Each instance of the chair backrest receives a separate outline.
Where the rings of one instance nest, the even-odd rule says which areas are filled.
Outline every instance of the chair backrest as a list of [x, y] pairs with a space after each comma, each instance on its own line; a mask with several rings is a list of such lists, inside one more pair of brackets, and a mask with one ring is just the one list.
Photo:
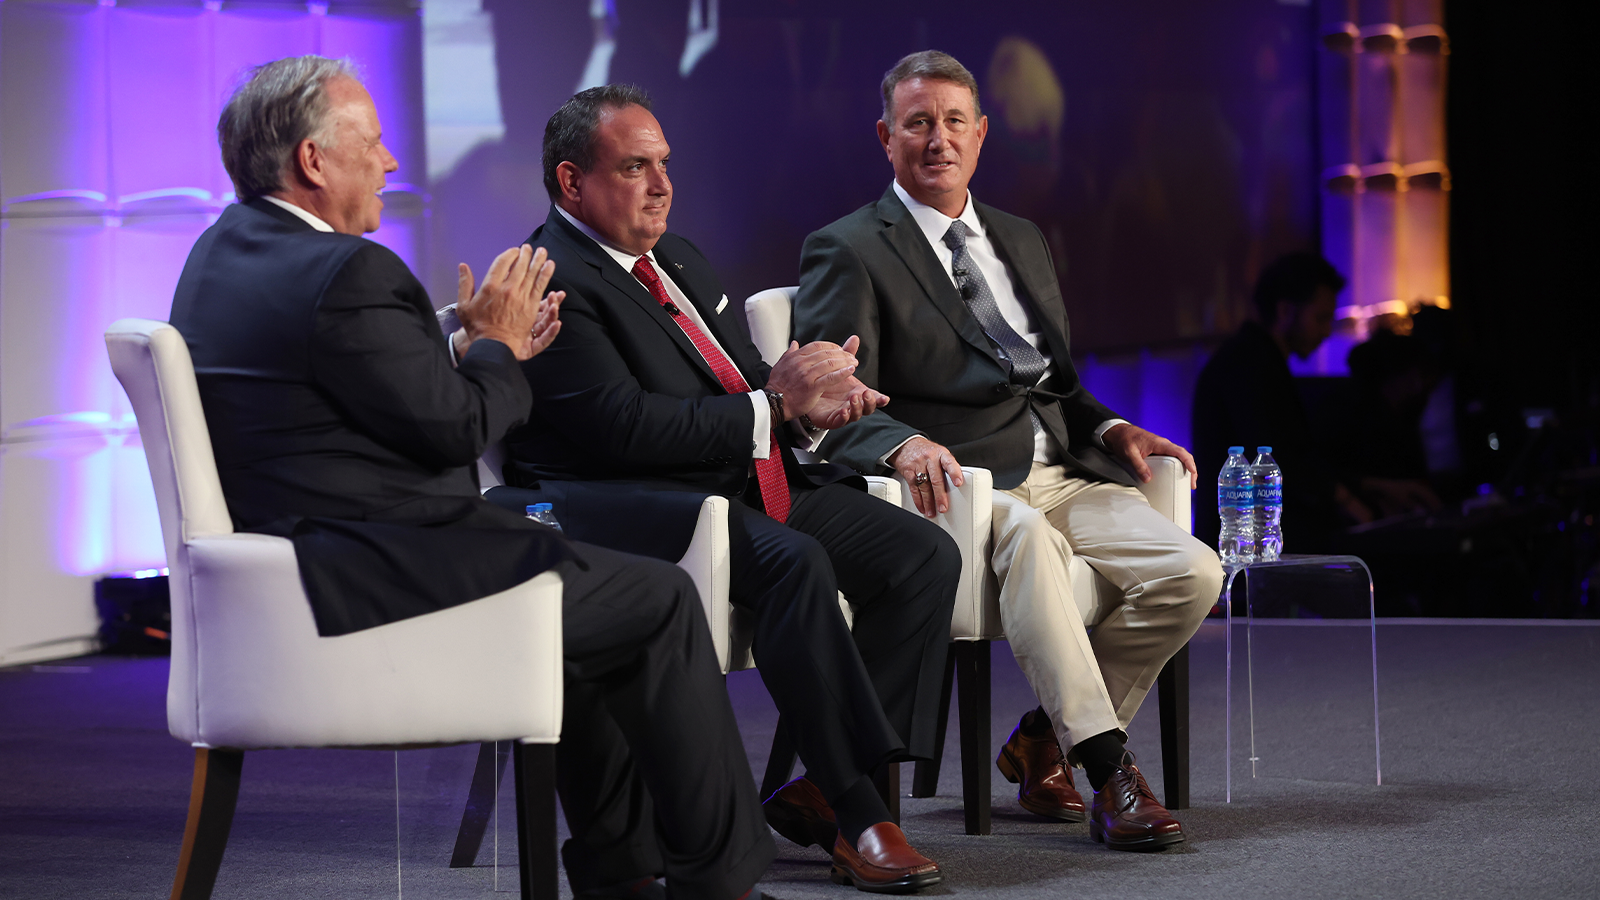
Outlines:
[[745, 301], [745, 312], [752, 340], [767, 365], [773, 365], [786, 349], [791, 339], [792, 321], [792, 305], [798, 289], [795, 285], [764, 290], [753, 295]]
[[156, 496], [169, 566], [183, 566], [182, 546], [194, 538], [233, 533], [233, 524], [223, 495], [189, 351], [180, 332], [165, 322], [133, 318], [118, 320], [107, 329], [105, 336], [112, 369], [128, 396], [134, 410]]

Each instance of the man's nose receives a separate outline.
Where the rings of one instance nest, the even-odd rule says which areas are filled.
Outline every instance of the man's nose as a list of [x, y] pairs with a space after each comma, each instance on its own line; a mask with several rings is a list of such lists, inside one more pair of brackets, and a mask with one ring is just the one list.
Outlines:
[[382, 149], [384, 160], [384, 169], [385, 173], [397, 171], [399, 167], [397, 159], [388, 150], [386, 146], [380, 143], [380, 148]]
[[649, 181], [648, 189], [651, 196], [665, 196], [671, 193], [671, 185], [669, 177], [664, 169], [655, 169]]
[[948, 142], [948, 135], [946, 130], [946, 126], [942, 123], [936, 123], [930, 130], [928, 145], [930, 149], [938, 150], [943, 148]]

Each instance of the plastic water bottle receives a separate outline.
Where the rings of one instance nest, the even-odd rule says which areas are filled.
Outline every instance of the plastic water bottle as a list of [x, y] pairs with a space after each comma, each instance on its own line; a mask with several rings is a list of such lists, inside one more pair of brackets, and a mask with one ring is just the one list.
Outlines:
[[562, 532], [562, 527], [554, 515], [552, 504], [547, 501], [526, 506], [526, 517], [534, 521], [544, 525], [558, 532]]
[[1256, 447], [1258, 455], [1252, 467], [1254, 479], [1255, 507], [1256, 557], [1258, 561], [1272, 561], [1280, 558], [1283, 545], [1281, 526], [1283, 497], [1282, 490], [1283, 478], [1281, 470], [1271, 455], [1272, 446]]
[[1218, 475], [1218, 507], [1221, 524], [1218, 544], [1219, 554], [1224, 565], [1245, 565], [1255, 560], [1254, 478], [1251, 465], [1241, 445], [1228, 448], [1229, 457]]

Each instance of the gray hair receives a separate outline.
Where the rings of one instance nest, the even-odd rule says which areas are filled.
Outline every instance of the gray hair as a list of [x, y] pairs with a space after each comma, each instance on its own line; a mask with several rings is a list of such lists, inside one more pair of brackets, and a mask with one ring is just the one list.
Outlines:
[[329, 82], [338, 77], [360, 78], [353, 62], [310, 55], [277, 60], [250, 68], [223, 108], [217, 127], [223, 162], [241, 202], [283, 190], [292, 171], [294, 154], [301, 141], [311, 138], [331, 147], [332, 135], [327, 133], [329, 105], [326, 88]]
[[893, 103], [894, 91], [901, 82], [915, 78], [950, 82], [969, 88], [973, 99], [973, 112], [975, 120], [982, 117], [978, 85], [973, 75], [952, 56], [937, 50], [928, 50], [906, 55], [885, 75], [882, 82], [883, 120], [892, 131], [895, 127]]
[[653, 105], [649, 96], [641, 87], [629, 84], [612, 84], [585, 89], [576, 94], [562, 105], [548, 120], [543, 136], [542, 151], [543, 180], [548, 194], [553, 201], [561, 194], [555, 171], [563, 161], [569, 161], [583, 172], [589, 172], [595, 164], [595, 139], [601, 112], [635, 105], [649, 111]]

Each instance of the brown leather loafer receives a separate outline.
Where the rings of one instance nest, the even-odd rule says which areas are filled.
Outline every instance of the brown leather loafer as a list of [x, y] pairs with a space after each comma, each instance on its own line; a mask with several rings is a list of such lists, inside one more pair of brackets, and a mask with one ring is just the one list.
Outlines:
[[891, 822], [882, 822], [864, 831], [854, 848], [840, 834], [834, 844], [831, 880], [839, 884], [853, 884], [861, 891], [881, 893], [909, 893], [942, 882], [942, 874], [936, 864], [913, 849], [898, 826]]
[[790, 781], [763, 802], [763, 810], [768, 823], [778, 834], [803, 847], [815, 845], [827, 850], [833, 846], [838, 836], [835, 814], [816, 786], [803, 776]]
[[1023, 731], [1023, 722], [1019, 722], [996, 759], [997, 768], [1009, 782], [1019, 784], [1018, 801], [1023, 808], [1037, 815], [1069, 822], [1083, 822], [1086, 818], [1086, 808], [1083, 798], [1074, 788], [1071, 771], [1053, 732], [1046, 737], [1033, 737]]
[[1157, 800], [1137, 767], [1132, 752], [1125, 752], [1120, 765], [1114, 771], [1102, 790], [1095, 791], [1089, 830], [1093, 839], [1117, 850], [1140, 851], [1156, 850], [1185, 840], [1181, 825]]

